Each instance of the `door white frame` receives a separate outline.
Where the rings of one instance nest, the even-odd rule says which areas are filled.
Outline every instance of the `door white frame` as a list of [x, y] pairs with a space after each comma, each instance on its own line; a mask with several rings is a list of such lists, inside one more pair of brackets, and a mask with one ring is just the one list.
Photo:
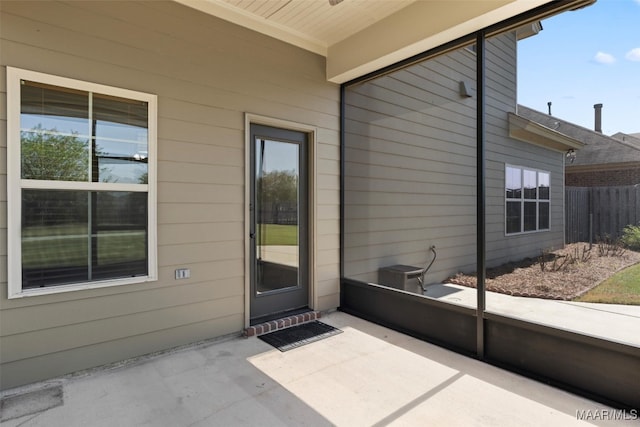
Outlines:
[[251, 178], [250, 173], [251, 169], [250, 148], [252, 143], [250, 132], [251, 124], [256, 124], [282, 128], [307, 133], [308, 135], [307, 159], [308, 163], [308, 201], [309, 205], [308, 214], [309, 241], [308, 256], [309, 275], [308, 279], [309, 289], [309, 308], [317, 307], [316, 280], [316, 273], [317, 233], [316, 226], [317, 208], [316, 173], [317, 167], [316, 145], [317, 127], [290, 121], [253, 114], [245, 113], [245, 173], [244, 228], [244, 327], [250, 327], [251, 276], [250, 272], [251, 260], [250, 218]]

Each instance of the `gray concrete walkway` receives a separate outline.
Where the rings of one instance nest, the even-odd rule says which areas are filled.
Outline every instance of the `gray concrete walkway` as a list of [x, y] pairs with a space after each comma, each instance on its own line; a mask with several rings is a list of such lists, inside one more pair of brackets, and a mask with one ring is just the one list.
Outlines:
[[46, 384], [62, 387], [57, 406], [34, 414], [6, 420], [26, 408], [16, 404], [4, 409], [2, 427], [33, 426], [110, 426], [387, 426], [519, 426], [638, 425], [636, 421], [577, 420], [576, 411], [600, 414], [610, 408], [446, 350], [337, 311], [324, 317], [322, 321], [342, 329], [344, 333], [283, 353], [255, 338], [235, 338], [220, 342], [197, 345], [114, 368], [95, 371], [89, 374], [51, 381]]
[[[486, 292], [486, 311], [558, 328], [640, 347], [640, 306], [586, 303], [552, 300], [528, 297], [511, 296], [494, 292]], [[435, 284], [427, 287], [424, 295], [451, 303], [475, 308], [477, 303], [476, 289], [452, 284]]]

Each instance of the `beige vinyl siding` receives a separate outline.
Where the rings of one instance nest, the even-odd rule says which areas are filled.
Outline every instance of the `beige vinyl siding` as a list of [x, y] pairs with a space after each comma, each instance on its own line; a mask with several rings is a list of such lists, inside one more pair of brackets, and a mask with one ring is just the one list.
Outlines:
[[[476, 138], [475, 55], [466, 49], [455, 51], [348, 89], [346, 98], [345, 277], [377, 284], [378, 268], [395, 264], [425, 266], [430, 259], [429, 246], [435, 244], [438, 256], [426, 278], [427, 283], [438, 282], [459, 271], [470, 272], [476, 270]], [[514, 112], [516, 104], [516, 39], [512, 32], [487, 40], [486, 71], [486, 192], [487, 264], [491, 266], [539, 254], [541, 249], [561, 246], [563, 242], [562, 154], [508, 138], [507, 112]], [[504, 185], [505, 163], [545, 170], [551, 172], [551, 231], [505, 237], [505, 214]], [[462, 98], [459, 92], [459, 81], [465, 81], [473, 91], [473, 98]]]
[[376, 283], [379, 268], [395, 264], [424, 266], [429, 259], [428, 246], [435, 245], [438, 252], [438, 259], [429, 273], [427, 281], [441, 280], [457, 269], [470, 267], [474, 259], [475, 224], [475, 99], [459, 97], [459, 81], [464, 80], [474, 87], [475, 55], [465, 50], [460, 50], [348, 89], [346, 100], [345, 255], [345, 277]]
[[[315, 309], [324, 310], [337, 307], [339, 298], [339, 87], [326, 82], [324, 58], [171, 2], [1, 2], [0, 45], [1, 134], [0, 191], [0, 334], [0, 383], [5, 388], [196, 341], [240, 332], [244, 325], [245, 278], [244, 274], [245, 112], [316, 127], [316, 258]], [[159, 278], [156, 282], [7, 300], [6, 188], [6, 65], [158, 95], [158, 252]], [[175, 281], [174, 270], [179, 267], [191, 268], [191, 279]]]
[[[0, 65], [0, 294], [0, 298], [6, 298], [7, 290], [6, 284], [8, 279], [7, 254], [8, 254], [7, 237], [7, 150], [6, 137], [7, 133], [6, 96], [6, 68]], [[0, 61], [3, 61], [1, 46], [0, 44]], [[0, 302], [0, 310], [4, 304]], [[0, 316], [0, 328], [2, 327], [1, 318]], [[3, 6], [0, 2], [0, 12]], [[0, 38], [3, 32], [0, 28]], [[0, 380], [0, 388], [2, 387]]]

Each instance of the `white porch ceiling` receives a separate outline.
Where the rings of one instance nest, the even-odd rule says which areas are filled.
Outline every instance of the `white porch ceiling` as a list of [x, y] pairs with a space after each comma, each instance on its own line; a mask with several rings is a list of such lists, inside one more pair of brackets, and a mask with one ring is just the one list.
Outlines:
[[173, 0], [177, 2], [327, 57], [327, 80], [337, 83], [341, 83], [384, 67], [485, 27], [547, 3], [552, 0], [344, 0], [332, 6], [328, 0]]
[[175, 0], [178, 2], [282, 40], [326, 57], [329, 46], [350, 36], [416, 1], [417, 0], [344, 0], [333, 7], [328, 0]]
[[350, 36], [405, 7], [417, 0], [350, 0], [331, 6], [328, 0], [220, 0], [224, 3], [251, 15], [255, 19], [262, 19], [277, 27], [283, 28], [293, 37], [297, 36], [308, 41], [310, 50], [317, 46], [315, 52], [326, 56], [328, 47]]

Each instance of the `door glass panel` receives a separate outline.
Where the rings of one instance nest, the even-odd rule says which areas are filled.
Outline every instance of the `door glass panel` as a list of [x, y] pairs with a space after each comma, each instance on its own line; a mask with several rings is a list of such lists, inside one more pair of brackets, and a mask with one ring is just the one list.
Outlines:
[[256, 181], [255, 185], [256, 227], [255, 231], [257, 284], [256, 289], [258, 294], [276, 290], [300, 286], [299, 267], [299, 201], [300, 197], [299, 190], [299, 144], [261, 139], [256, 139]]

